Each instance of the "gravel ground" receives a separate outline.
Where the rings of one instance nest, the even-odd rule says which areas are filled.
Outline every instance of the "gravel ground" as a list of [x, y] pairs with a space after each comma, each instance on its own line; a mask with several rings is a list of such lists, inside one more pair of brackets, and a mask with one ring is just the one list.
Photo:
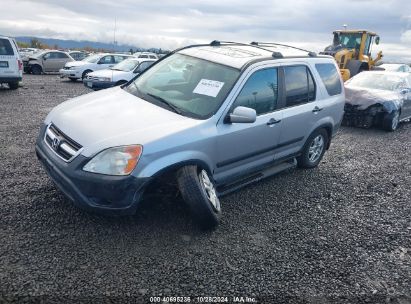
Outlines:
[[213, 232], [201, 232], [192, 221], [189, 212], [178, 196], [153, 193], [146, 196], [136, 216], [118, 218], [102, 217], [76, 209], [54, 186], [35, 157], [34, 146], [39, 127], [47, 113], [56, 105], [69, 98], [91, 92], [81, 84], [62, 80], [55, 75], [34, 76], [25, 74], [23, 87], [16, 91], [0, 89], [0, 146], [1, 188], [0, 215], [0, 302], [20, 301], [57, 302], [150, 302], [150, 296], [226, 296], [231, 303], [235, 296], [257, 297], [261, 303], [411, 303], [411, 123], [403, 123], [395, 134], [373, 129], [342, 128], [319, 167], [312, 170], [292, 170], [247, 187], [222, 199], [224, 216], [221, 225]]

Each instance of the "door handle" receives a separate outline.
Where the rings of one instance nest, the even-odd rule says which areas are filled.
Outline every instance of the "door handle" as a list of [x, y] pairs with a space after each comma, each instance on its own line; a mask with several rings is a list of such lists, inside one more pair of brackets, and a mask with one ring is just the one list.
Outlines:
[[277, 120], [274, 118], [272, 118], [266, 123], [268, 126], [276, 124], [281, 122], [281, 120]]
[[323, 110], [323, 108], [319, 108], [317, 105], [312, 111], [314, 113], [321, 112], [319, 111]]

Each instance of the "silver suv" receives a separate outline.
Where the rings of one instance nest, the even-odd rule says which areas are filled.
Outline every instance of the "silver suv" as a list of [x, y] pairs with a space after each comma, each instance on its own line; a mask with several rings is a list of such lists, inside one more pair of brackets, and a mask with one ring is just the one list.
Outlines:
[[244, 44], [213, 41], [210, 45], [194, 45], [177, 50], [163, 58], [125, 85], [77, 97], [54, 108], [45, 120], [36, 143], [36, 153], [47, 172], [61, 190], [77, 205], [88, 209], [117, 214], [129, 214], [135, 212], [144, 191], [151, 182], [165, 175], [173, 177], [197, 221], [204, 227], [212, 227], [218, 224], [222, 208], [219, 197], [240, 187], [295, 166], [312, 169], [318, 165], [337, 130], [343, 117], [344, 101], [343, 83], [333, 58], [286, 46], [263, 43]]

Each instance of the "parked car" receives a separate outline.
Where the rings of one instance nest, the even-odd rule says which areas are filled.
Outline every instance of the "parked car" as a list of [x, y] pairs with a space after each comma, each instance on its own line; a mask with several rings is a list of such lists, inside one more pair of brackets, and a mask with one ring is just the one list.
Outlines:
[[345, 124], [360, 127], [368, 128], [374, 125], [380, 125], [384, 129], [388, 131], [393, 131], [397, 129], [398, 123], [411, 117], [411, 74], [404, 72], [367, 71], [356, 75], [345, 83], [346, 99], [344, 122]]
[[70, 51], [69, 54], [75, 61], [80, 61], [87, 57], [86, 53], [85, 53], [81, 51]]
[[67, 53], [61, 51], [53, 50], [46, 50], [35, 53], [27, 58], [23, 59], [24, 69], [25, 72], [37, 75], [48, 72], [57, 72], [63, 67], [64, 67], [67, 62], [71, 62], [75, 60]]
[[411, 73], [411, 67], [405, 64], [383, 64], [378, 67], [381, 68], [388, 72], [406, 72]]
[[132, 55], [137, 58], [148, 59], [153, 59], [158, 60], [159, 58], [157, 54], [149, 52], [137, 52]]
[[[54, 182], [76, 205], [92, 210], [114, 214], [127, 214], [134, 213], [147, 186], [152, 182], [167, 176], [177, 183], [184, 199], [201, 225], [208, 228], [217, 225], [221, 214], [220, 196], [243, 186], [297, 165], [304, 168], [312, 168], [318, 165], [337, 130], [343, 117], [344, 99], [343, 83], [333, 58], [268, 44], [248, 45], [214, 41], [209, 46], [201, 45], [184, 47], [159, 61], [127, 85], [96, 92], [78, 97], [59, 105], [50, 112], [41, 128], [36, 145], [37, 156]], [[183, 79], [177, 72], [178, 68], [183, 70]], [[160, 83], [157, 75], [162, 74]]]
[[23, 66], [21, 58], [15, 40], [12, 38], [4, 36], [0, 36], [0, 85], [4, 83], [8, 84], [9, 88], [13, 90], [17, 89], [20, 81], [22, 80], [22, 76]]
[[89, 56], [82, 60], [68, 63], [59, 71], [61, 78], [68, 77], [71, 81], [76, 81], [79, 79], [84, 79], [88, 73], [95, 71], [109, 68], [126, 59], [132, 57], [131, 55], [119, 54], [112, 54], [105, 53], [101, 54], [96, 54]]
[[119, 63], [111, 68], [97, 71], [87, 74], [86, 78], [83, 81], [84, 85], [95, 90], [103, 89], [115, 86], [124, 84], [126, 83], [152, 65], [156, 60], [149, 59], [129, 58]]

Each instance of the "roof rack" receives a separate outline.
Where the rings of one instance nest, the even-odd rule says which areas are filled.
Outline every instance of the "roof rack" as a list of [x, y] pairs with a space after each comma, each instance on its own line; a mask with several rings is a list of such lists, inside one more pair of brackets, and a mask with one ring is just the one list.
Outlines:
[[316, 57], [317, 55], [315, 52], [300, 48], [285, 44], [276, 43], [268, 42], [252, 42], [249, 44], [256, 46], [281, 46], [291, 48], [298, 50], [303, 51], [308, 53], [308, 56], [312, 57]]
[[272, 57], [277, 59], [282, 58], [284, 57], [281, 52], [272, 52], [273, 51], [272, 50], [259, 46], [258, 43], [254, 44], [252, 43], [250, 44], [246, 43], [242, 43], [226, 41], [221, 41], [215, 40], [210, 43], [210, 46], [232, 45], [246, 46], [250, 46], [267, 51], [272, 53]]

